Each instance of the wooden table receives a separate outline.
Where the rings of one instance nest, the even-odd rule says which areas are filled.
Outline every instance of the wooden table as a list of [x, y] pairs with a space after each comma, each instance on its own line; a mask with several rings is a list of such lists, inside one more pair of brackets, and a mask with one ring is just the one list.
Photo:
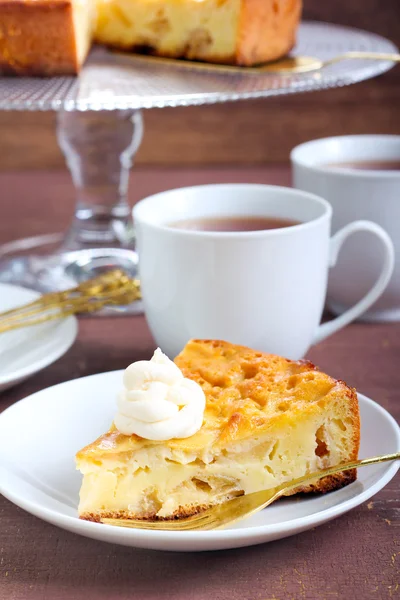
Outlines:
[[[94, 541], [56, 528], [19, 509], [4, 498], [0, 498], [0, 596], [1, 600], [126, 599], [152, 600], [157, 598], [176, 600], [261, 600], [322, 599], [377, 600], [400, 597], [399, 573], [400, 555], [400, 478], [396, 477], [371, 501], [332, 522], [299, 535], [269, 544], [235, 550], [201, 554], [156, 552], [127, 548]], [[309, 353], [310, 359], [334, 376], [343, 379], [377, 401], [399, 419], [400, 411], [400, 324], [370, 325], [356, 323], [316, 347]], [[65, 356], [42, 372], [0, 396], [0, 411], [27, 395], [43, 388], [66, 380], [104, 371], [122, 368], [134, 360], [150, 357], [155, 346], [143, 317], [106, 319], [81, 319], [78, 340]], [[71, 184], [66, 173], [24, 174], [0, 175], [0, 243], [22, 236], [60, 230], [66, 227], [73, 207]], [[132, 182], [132, 201], [154, 191], [187, 184], [214, 181], [278, 182], [289, 183], [288, 168], [268, 169], [181, 171], [136, 170]]]

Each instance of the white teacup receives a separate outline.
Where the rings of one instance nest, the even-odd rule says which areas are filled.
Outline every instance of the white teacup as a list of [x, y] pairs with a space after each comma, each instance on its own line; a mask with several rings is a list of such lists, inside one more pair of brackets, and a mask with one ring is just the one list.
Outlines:
[[[381, 227], [366, 221], [353, 222], [330, 239], [331, 208], [328, 202], [312, 194], [282, 187], [244, 184], [210, 185], [172, 190], [157, 194], [141, 201], [134, 208], [133, 213], [136, 227], [144, 308], [149, 325], [157, 344], [170, 357], [177, 355], [190, 338], [220, 339], [296, 359], [302, 357], [311, 345], [329, 336], [363, 313], [379, 296], [387, 285], [393, 271], [393, 247], [389, 237]], [[348, 236], [357, 231], [366, 231], [378, 239], [384, 251], [380, 277], [364, 298], [344, 314], [329, 322], [320, 324], [325, 299], [329, 267], [334, 265], [341, 246]], [[283, 218], [301, 221], [298, 225], [278, 229], [244, 232], [219, 232], [186, 230], [172, 227], [179, 220], [221, 217], [253, 216]]]
[[[291, 154], [294, 186], [299, 189], [315, 193], [329, 201], [333, 208], [332, 231], [334, 232], [356, 219], [368, 219], [382, 226], [393, 240], [395, 248], [396, 262], [392, 278], [384, 293], [374, 305], [362, 316], [363, 320], [376, 321], [400, 321], [400, 170], [367, 170], [331, 167], [331, 163], [340, 163], [364, 161], [400, 161], [400, 136], [382, 135], [356, 135], [321, 139], [305, 143], [295, 148]], [[377, 242], [364, 233], [350, 239], [336, 267], [330, 274], [327, 295], [327, 306], [336, 314], [342, 313], [359, 300], [372, 285], [379, 275], [382, 259], [382, 251]]]

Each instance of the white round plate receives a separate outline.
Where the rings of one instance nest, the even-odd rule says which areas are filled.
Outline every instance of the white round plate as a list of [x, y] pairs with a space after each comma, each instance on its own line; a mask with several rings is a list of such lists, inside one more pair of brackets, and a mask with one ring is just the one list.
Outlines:
[[[266, 542], [296, 534], [331, 520], [367, 500], [385, 486], [397, 472], [398, 464], [386, 463], [360, 469], [358, 480], [345, 488], [323, 496], [284, 499], [231, 529], [205, 532], [169, 532], [128, 529], [78, 520], [77, 507], [81, 476], [75, 469], [74, 458], [75, 452], [107, 430], [115, 413], [115, 396], [122, 383], [122, 370], [70, 381], [44, 390], [13, 405], [0, 415], [0, 492], [17, 505], [38, 517], [67, 530], [95, 539], [129, 546], [169, 551], [194, 551], [215, 550], [247, 546]], [[400, 428], [392, 418], [380, 405], [359, 394], [361, 413], [361, 457], [400, 451]]]
[[[54, 362], [68, 350], [76, 338], [78, 329], [76, 317], [69, 317], [64, 320], [20, 329], [0, 334], [0, 392], [20, 382]], [[31, 302], [40, 296], [37, 292], [24, 288], [12, 285], [0, 283], [0, 313], [5, 311]]]

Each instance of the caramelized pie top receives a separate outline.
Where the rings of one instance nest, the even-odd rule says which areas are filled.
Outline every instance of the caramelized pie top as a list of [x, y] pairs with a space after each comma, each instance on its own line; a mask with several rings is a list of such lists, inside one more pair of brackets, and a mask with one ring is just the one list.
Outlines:
[[[77, 460], [97, 460], [138, 450], [142, 447], [159, 444], [185, 452], [198, 452], [207, 447], [228, 448], [233, 444], [267, 433], [270, 428], [287, 430], [308, 412], [323, 412], [326, 406], [342, 402], [344, 395], [348, 399], [346, 404], [351, 406], [353, 437], [354, 447], [358, 448], [359, 440], [358, 402], [355, 390], [319, 371], [312, 363], [304, 361], [295, 362], [273, 355], [268, 355], [222, 341], [192, 340], [175, 360], [185, 376], [198, 382], [204, 390], [207, 401], [203, 425], [199, 432], [189, 438], [158, 442], [144, 439], [135, 435], [127, 436], [119, 433], [114, 426], [106, 433], [77, 453]], [[349, 414], [346, 410], [346, 420]]]

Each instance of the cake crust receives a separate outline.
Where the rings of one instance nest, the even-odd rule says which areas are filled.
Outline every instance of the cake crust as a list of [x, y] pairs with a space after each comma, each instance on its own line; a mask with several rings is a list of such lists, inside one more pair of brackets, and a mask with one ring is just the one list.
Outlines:
[[79, 67], [77, 59], [71, 2], [67, 0], [0, 0], [0, 72], [7, 74], [20, 75], [42, 75], [73, 74], [77, 73]]
[[237, 65], [249, 66], [278, 59], [286, 55], [295, 45], [297, 28], [301, 17], [302, 7], [302, 0], [242, 0], [241, 7], [240, 22], [235, 61]]
[[95, 10], [94, 0], [0, 0], [0, 73], [8, 75], [39, 76], [72, 75], [77, 74], [91, 44]]

